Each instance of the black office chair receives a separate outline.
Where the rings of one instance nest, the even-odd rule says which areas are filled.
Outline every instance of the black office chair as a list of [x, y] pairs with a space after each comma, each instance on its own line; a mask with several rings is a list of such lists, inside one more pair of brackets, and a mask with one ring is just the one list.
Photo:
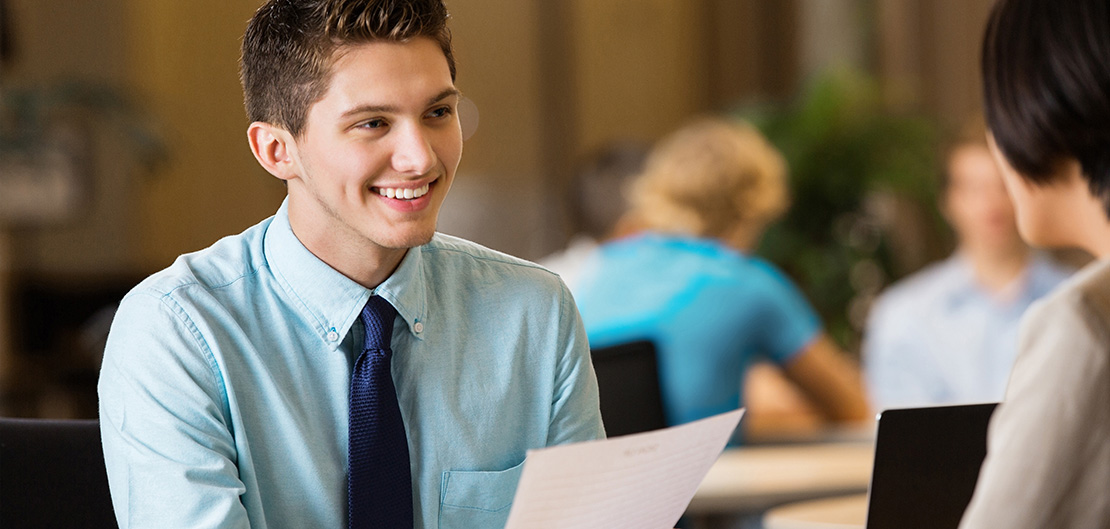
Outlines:
[[614, 346], [594, 349], [591, 353], [600, 391], [600, 408], [607, 435], [611, 437], [659, 429], [667, 426], [661, 395], [655, 347], [650, 341], [637, 341]]
[[117, 528], [109, 493], [98, 422], [94, 420], [47, 420], [0, 418], [0, 528], [9, 529], [94, 528]]

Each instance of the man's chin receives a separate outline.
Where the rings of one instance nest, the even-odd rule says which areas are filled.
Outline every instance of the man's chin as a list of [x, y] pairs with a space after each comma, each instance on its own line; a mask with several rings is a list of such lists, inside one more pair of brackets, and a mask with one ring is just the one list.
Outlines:
[[415, 233], [411, 233], [402, 235], [393, 240], [379, 242], [381, 246], [388, 248], [402, 250], [422, 246], [430, 242], [436, 230], [432, 229]]

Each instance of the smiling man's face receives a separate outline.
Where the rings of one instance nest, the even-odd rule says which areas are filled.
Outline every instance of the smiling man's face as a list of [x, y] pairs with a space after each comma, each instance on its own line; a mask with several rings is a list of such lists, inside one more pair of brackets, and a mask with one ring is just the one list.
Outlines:
[[289, 146], [295, 169], [288, 182], [290, 224], [301, 242], [318, 257], [342, 272], [360, 269], [359, 259], [370, 260], [395, 253], [397, 262], [407, 249], [427, 243], [434, 233], [439, 210], [449, 189], [462, 153], [462, 137], [457, 112], [459, 96], [451, 78], [448, 63], [439, 45], [425, 37], [405, 42], [378, 41], [340, 48], [326, 95], [309, 108], [303, 133]]

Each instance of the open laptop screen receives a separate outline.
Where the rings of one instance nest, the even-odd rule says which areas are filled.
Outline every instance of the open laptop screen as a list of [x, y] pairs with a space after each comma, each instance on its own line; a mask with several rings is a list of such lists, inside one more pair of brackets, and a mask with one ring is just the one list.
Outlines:
[[867, 529], [933, 529], [956, 528], [971, 498], [986, 451], [987, 426], [996, 403], [886, 410], [880, 413], [872, 478], [869, 491]]

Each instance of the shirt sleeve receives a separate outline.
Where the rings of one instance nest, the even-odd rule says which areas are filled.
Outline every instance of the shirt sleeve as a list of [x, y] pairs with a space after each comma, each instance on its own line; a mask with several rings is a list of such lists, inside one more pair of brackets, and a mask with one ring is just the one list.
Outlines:
[[902, 298], [880, 297], [873, 306], [868, 318], [861, 349], [865, 382], [871, 406], [876, 410], [898, 407], [919, 406], [937, 401], [941, 397], [937, 393], [944, 385], [935, 372], [928, 352], [919, 330], [913, 326], [921, 324], [907, 308]]
[[987, 528], [1104, 527], [1110, 516], [1110, 498], [1105, 494], [1106, 478], [1110, 471], [1110, 419], [1110, 369], [1108, 365], [1106, 323], [1097, 321], [1077, 298], [1054, 298], [1052, 303], [1034, 305], [1023, 322], [1019, 358], [1015, 365], [1004, 402], [995, 411], [988, 433], [988, 455], [982, 467], [976, 490], [960, 527], [964, 529]]
[[599, 407], [599, 391], [589, 352], [588, 340], [578, 311], [567, 288], [560, 283], [559, 338], [559, 356], [556, 371], [556, 380], [551, 422], [547, 445], [555, 445], [604, 438], [605, 434]]
[[[772, 360], [780, 364], [787, 363], [816, 338], [821, 329], [819, 317], [801, 291], [780, 272], [767, 263], [757, 269], [762, 271], [762, 278], [758, 278], [760, 298], [757, 325], [756, 329], [760, 337], [759, 349]], [[739, 303], [750, 304], [750, 300], [738, 299]]]
[[246, 489], [238, 477], [235, 445], [227, 419], [227, 405], [214, 361], [197, 329], [171, 297], [154, 292], [135, 290], [122, 301], [108, 339], [98, 385], [102, 440], [112, 500], [120, 528], [249, 528], [249, 523], [240, 496]]

